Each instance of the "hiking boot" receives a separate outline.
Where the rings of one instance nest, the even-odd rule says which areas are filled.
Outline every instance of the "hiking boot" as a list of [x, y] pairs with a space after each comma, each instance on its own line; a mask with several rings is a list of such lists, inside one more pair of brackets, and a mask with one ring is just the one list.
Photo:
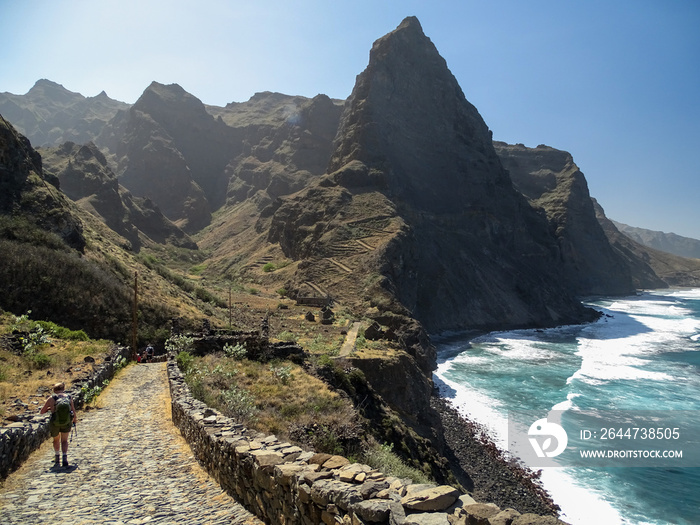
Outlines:
[[69, 466], [69, 465], [66, 454], [65, 456], [64, 454], [63, 457], [62, 465], [64, 468], [68, 468]]
[[59, 466], [60, 464], [60, 456], [55, 454], [54, 465]]

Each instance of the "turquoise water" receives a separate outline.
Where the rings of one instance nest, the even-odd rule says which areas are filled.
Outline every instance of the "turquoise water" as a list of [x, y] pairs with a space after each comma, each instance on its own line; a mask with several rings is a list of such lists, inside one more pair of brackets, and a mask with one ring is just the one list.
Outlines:
[[[597, 323], [552, 329], [496, 332], [470, 339], [457, 335], [436, 339], [439, 359], [436, 381], [444, 397], [449, 398], [461, 412], [486, 426], [503, 450], [509, 451], [508, 428], [524, 410], [547, 416], [557, 412], [569, 437], [567, 450], [553, 461], [561, 466], [543, 468], [542, 482], [563, 510], [563, 518], [571, 523], [632, 524], [700, 524], [700, 468], [686, 465], [700, 465], [700, 289], [647, 292], [633, 297], [601, 299], [588, 304], [605, 314]], [[683, 438], [674, 444], [683, 451], [683, 459], [660, 466], [624, 466], [638, 464], [610, 460], [602, 467], [571, 466], [570, 459], [576, 450], [590, 444], [581, 440], [577, 429], [618, 425], [629, 416], [647, 413], [651, 423], [680, 429]], [[634, 446], [649, 445], [636, 440]]]

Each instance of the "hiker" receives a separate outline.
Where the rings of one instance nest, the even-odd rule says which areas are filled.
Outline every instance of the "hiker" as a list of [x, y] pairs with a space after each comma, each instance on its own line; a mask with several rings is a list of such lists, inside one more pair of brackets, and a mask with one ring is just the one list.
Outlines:
[[150, 344], [149, 343], [146, 349], [146, 360], [147, 362], [151, 362], [154, 356], [154, 349], [152, 345]]
[[42, 414], [51, 411], [52, 413], [49, 424], [50, 433], [53, 438], [53, 446], [55, 454], [55, 458], [54, 465], [59, 466], [59, 454], [62, 449], [62, 455], [63, 467], [68, 467], [67, 453], [68, 451], [68, 440], [71, 429], [71, 425], [77, 423], [77, 418], [72, 398], [64, 392], [66, 385], [62, 382], [55, 384], [53, 388], [54, 394], [47, 399], [40, 412]]

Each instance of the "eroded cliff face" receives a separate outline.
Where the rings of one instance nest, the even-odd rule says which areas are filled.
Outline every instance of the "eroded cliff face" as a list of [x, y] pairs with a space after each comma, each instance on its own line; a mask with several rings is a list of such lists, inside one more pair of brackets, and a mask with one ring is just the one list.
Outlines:
[[126, 239], [130, 250], [138, 251], [142, 244], [145, 236], [158, 243], [168, 243], [185, 248], [196, 249], [197, 245], [180, 229], [164, 216], [151, 200], [134, 198], [126, 189], [119, 185], [117, 178], [109, 166], [105, 157], [92, 142], [81, 146], [68, 141], [60, 147], [41, 149], [45, 170], [58, 178], [61, 189], [67, 196], [89, 212], [99, 217], [114, 231]]
[[240, 156], [231, 159], [226, 169], [228, 181], [227, 204], [232, 205], [254, 198], [262, 192], [266, 204], [278, 197], [296, 192], [308, 185], [310, 181], [324, 173], [331, 153], [331, 146], [337, 130], [342, 104], [324, 95], [318, 95], [312, 99], [288, 96], [278, 93], [265, 92], [256, 94], [244, 103], [232, 103], [223, 108], [208, 108], [211, 113], [239, 132], [242, 138]]
[[574, 162], [570, 153], [542, 145], [535, 148], [528, 148], [521, 144], [511, 145], [498, 141], [493, 145], [504, 166], [508, 171], [516, 189], [525, 195], [533, 206], [544, 209], [559, 246], [564, 277], [577, 295], [621, 295], [633, 293], [635, 289], [629, 262], [613, 249], [597, 219], [585, 177]]
[[504, 166], [508, 170], [515, 187], [526, 196], [533, 206], [545, 211], [560, 248], [563, 272], [567, 281], [578, 295], [628, 295], [639, 289], [662, 288], [670, 286], [697, 286], [700, 281], [700, 264], [695, 260], [662, 252], [640, 244], [622, 234], [606, 216], [601, 206], [590, 196], [585, 178], [568, 152], [542, 145], [530, 149], [521, 144], [511, 145], [496, 141], [495, 148]]
[[661, 251], [682, 257], [700, 259], [700, 240], [695, 239], [682, 236], [676, 234], [639, 228], [624, 224], [616, 221], [612, 221], [615, 226], [619, 231], [642, 245]]
[[129, 111], [118, 114], [110, 125], [113, 130], [106, 130], [103, 139], [114, 148], [118, 162], [117, 172], [121, 183], [135, 195], [150, 198], [158, 203], [164, 214], [188, 232], [199, 230], [209, 224], [211, 212], [223, 203], [227, 183], [223, 172], [230, 157], [230, 144], [235, 142], [231, 136], [232, 130], [222, 122], [208, 114], [203, 103], [176, 85], [167, 86], [153, 82]]
[[41, 157], [32, 147], [28, 139], [16, 131], [16, 129], [0, 115], [0, 215], [6, 215], [14, 219], [23, 218], [45, 230], [57, 234], [71, 247], [81, 251], [86, 247], [82, 223], [71, 208], [70, 201], [58, 190], [59, 182], [57, 178], [44, 173]]
[[223, 108], [207, 106], [177, 85], [164, 85], [153, 82], [129, 111], [120, 111], [98, 137], [97, 143], [115, 154], [120, 182], [136, 196], [147, 197], [157, 203], [166, 216], [188, 232], [198, 231], [210, 224], [212, 211], [255, 199], [258, 212], [278, 197], [298, 191], [325, 171], [336, 131], [342, 105], [322, 94], [311, 99], [272, 93], [258, 93], [245, 103], [232, 103]]
[[670, 286], [685, 287], [700, 287], [700, 260], [682, 257], [664, 252], [642, 245], [620, 232], [611, 220], [607, 218], [602, 207], [597, 201], [593, 199], [597, 218], [605, 232], [613, 249], [629, 263], [636, 288], [644, 289], [666, 288]]
[[[362, 268], [364, 274], [377, 276], [372, 280], [344, 284], [359, 301], [402, 315], [414, 316], [431, 331], [461, 328], [494, 328], [553, 325], [590, 319], [592, 314], [575, 300], [561, 273], [559, 248], [543, 213], [534, 210], [513, 186], [493, 147], [490, 132], [476, 109], [468, 102], [446, 64], [415, 18], [407, 18], [398, 28], [373, 44], [367, 69], [360, 75], [342, 116], [327, 176], [279, 206], [272, 218], [269, 241], [279, 242], [289, 257], [309, 259], [309, 264], [301, 270], [300, 281], [323, 273], [320, 269], [331, 257], [352, 270]], [[359, 240], [371, 248], [364, 253], [340, 251], [339, 246], [357, 246]], [[331, 292], [349, 296], [329, 279], [325, 280]]]

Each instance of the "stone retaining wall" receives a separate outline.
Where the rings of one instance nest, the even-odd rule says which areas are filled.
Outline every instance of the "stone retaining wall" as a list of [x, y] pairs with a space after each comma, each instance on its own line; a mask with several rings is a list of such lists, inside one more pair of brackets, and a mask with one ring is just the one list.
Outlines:
[[[50, 436], [49, 423], [50, 413], [40, 414], [36, 411], [27, 411], [19, 416], [21, 420], [0, 428], [0, 480], [4, 480], [10, 473], [18, 468], [28, 457], [30, 453], [37, 449]], [[103, 385], [104, 381], [113, 377], [115, 372], [115, 362], [119, 357], [130, 358], [130, 349], [125, 347], [114, 347], [103, 363], [97, 367], [88, 380], [74, 382], [70, 389], [65, 391], [73, 397], [76, 409], [82, 408], [84, 404], [84, 395], [81, 389], [86, 383], [89, 388]]]
[[174, 358], [170, 356], [167, 367], [171, 393], [172, 419], [190, 445], [197, 459], [225, 490], [265, 522], [274, 525], [346, 524], [355, 525], [374, 523], [398, 525], [459, 525], [476, 524], [491, 525], [562, 524], [556, 518], [517, 513], [514, 509], [502, 510], [493, 504], [476, 503], [469, 495], [460, 494], [454, 487], [417, 484], [385, 475], [365, 465], [351, 463], [344, 457], [312, 452], [246, 428], [192, 397]]

